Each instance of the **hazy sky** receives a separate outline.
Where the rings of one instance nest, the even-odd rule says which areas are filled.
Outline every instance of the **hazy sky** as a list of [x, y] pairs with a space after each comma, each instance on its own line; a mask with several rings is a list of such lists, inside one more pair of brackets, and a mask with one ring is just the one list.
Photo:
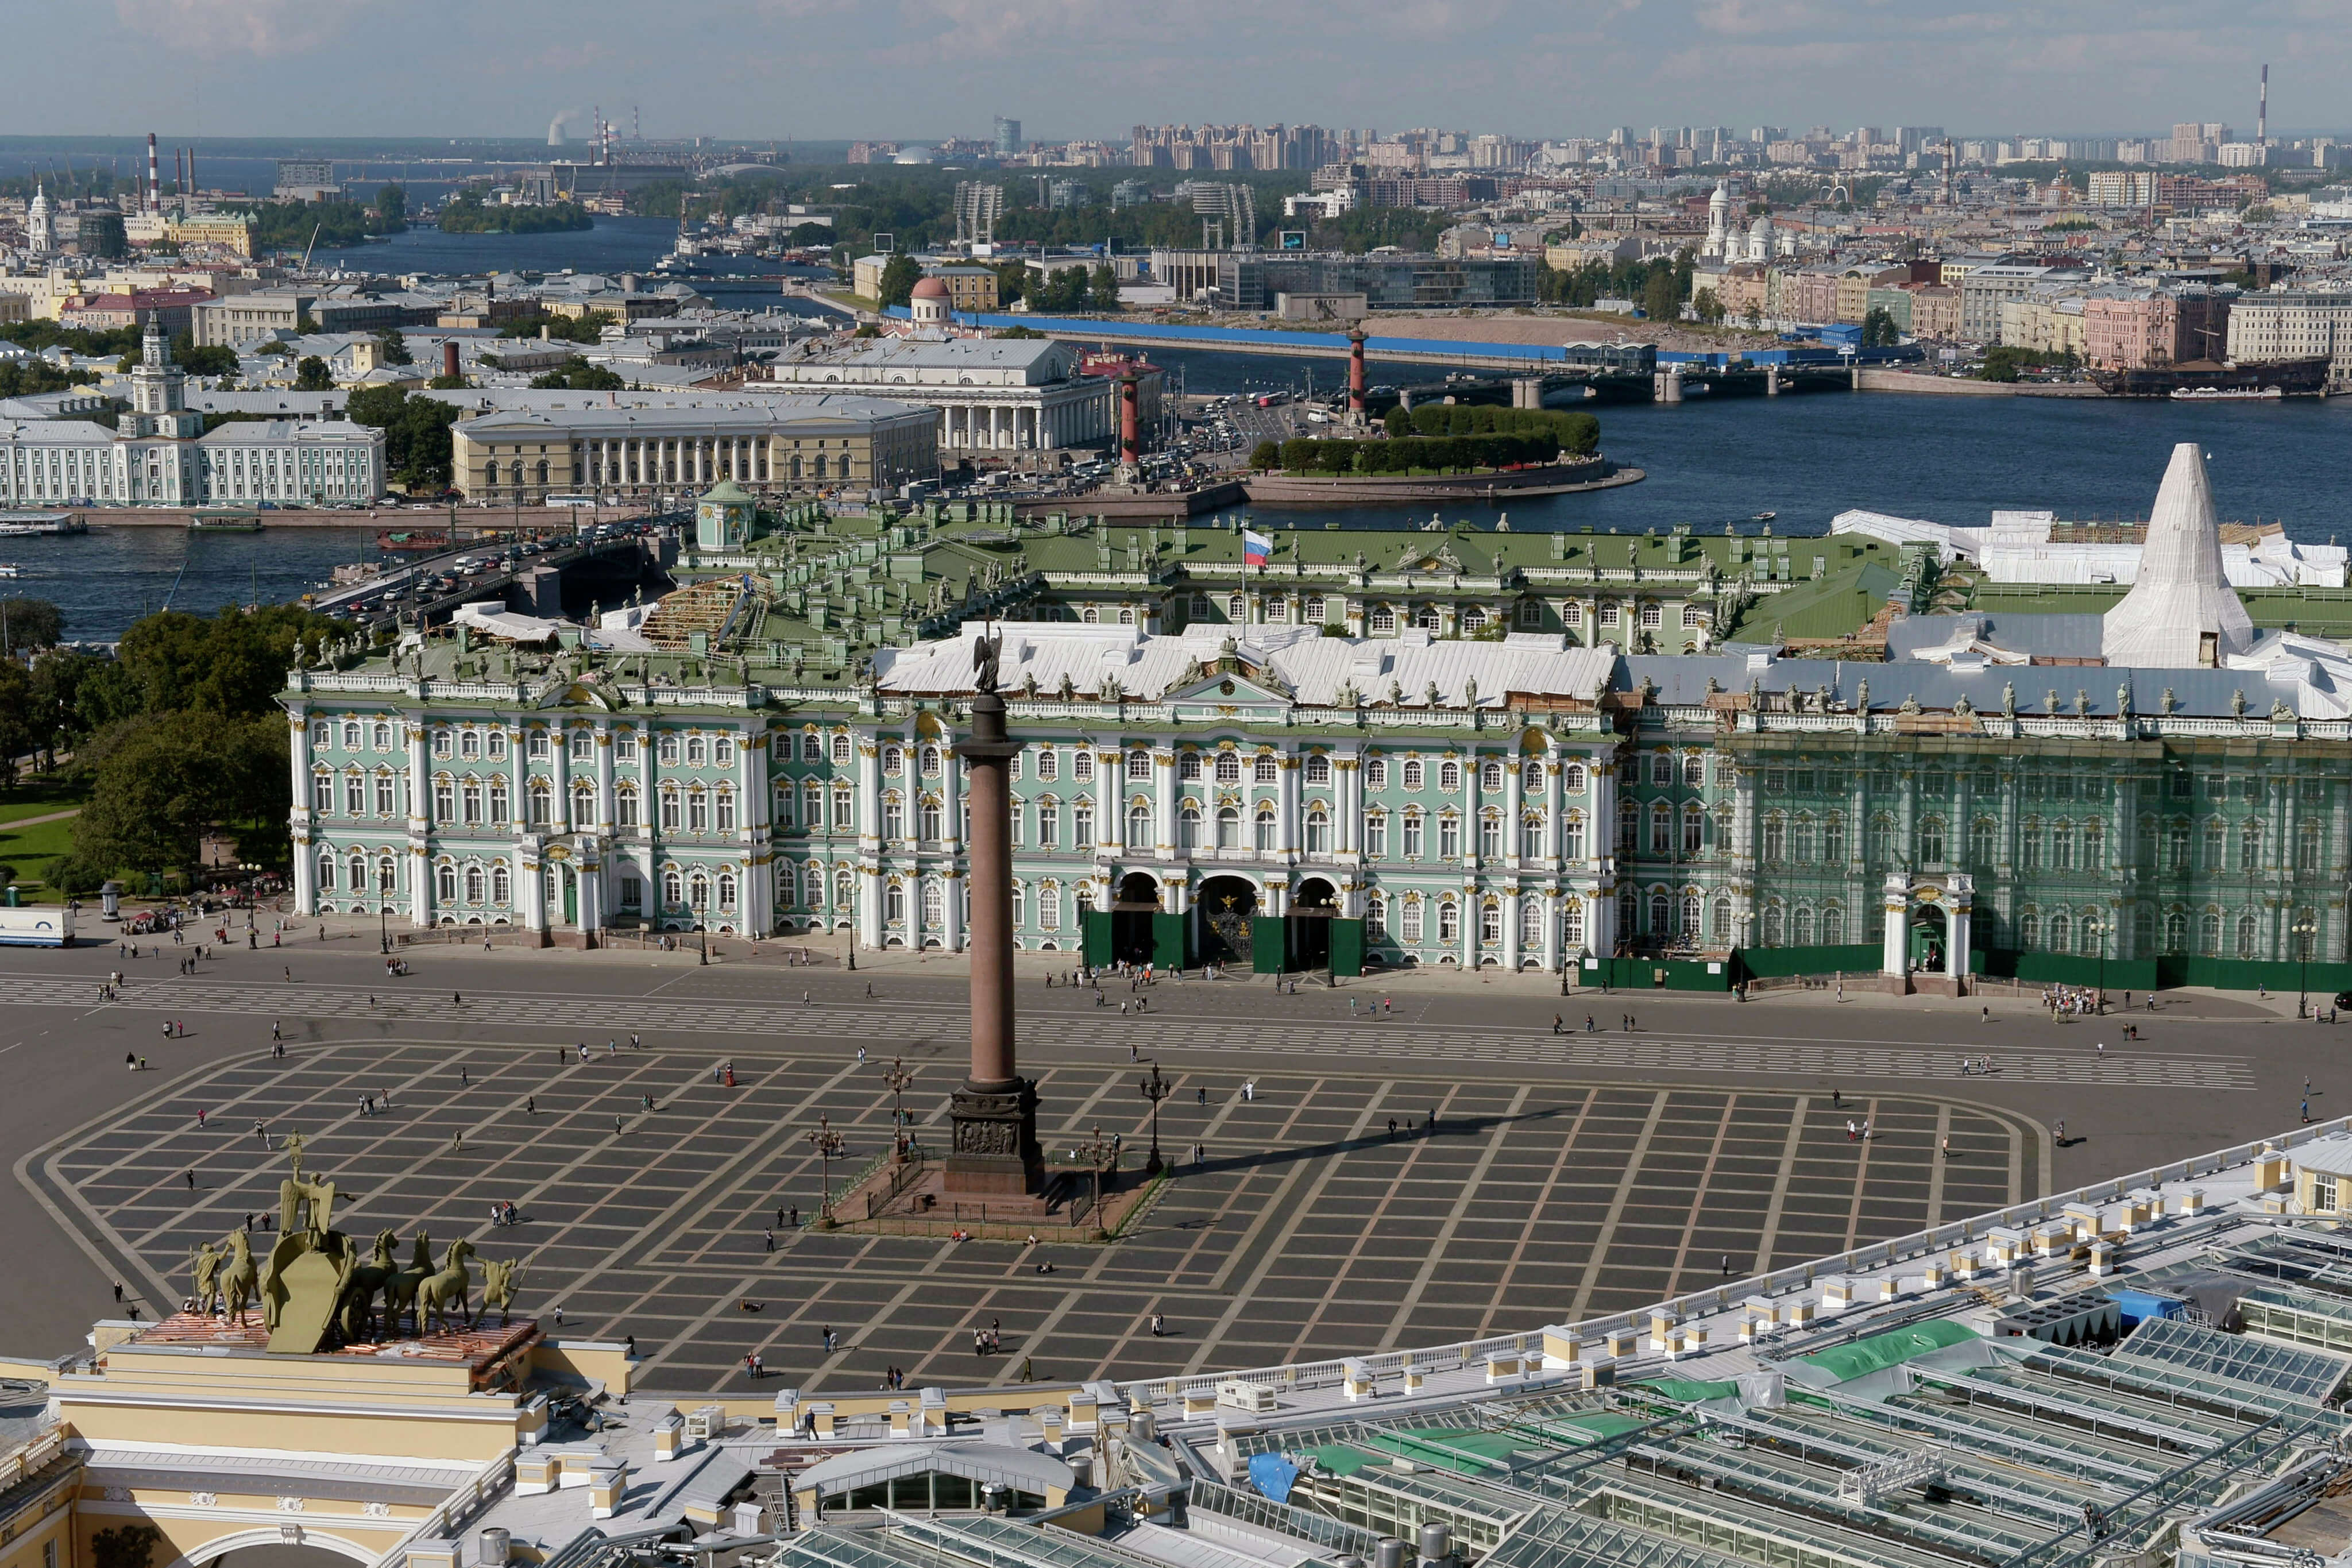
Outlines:
[[1941, 124], [1955, 132], [2161, 131], [2176, 120], [2223, 120], [2252, 133], [2257, 65], [2273, 63], [2273, 129], [2352, 129], [2352, 34], [2346, 0], [1371, 0], [1366, 5], [1250, 0], [15, 0], [8, 25], [9, 90], [0, 97], [0, 133], [541, 135], [557, 111], [640, 107], [646, 135], [903, 139], [984, 133], [993, 112], [1020, 117], [1030, 137], [1120, 136], [1138, 121], [1248, 121], [1496, 130], [1530, 137], [1600, 133], [1612, 124]]

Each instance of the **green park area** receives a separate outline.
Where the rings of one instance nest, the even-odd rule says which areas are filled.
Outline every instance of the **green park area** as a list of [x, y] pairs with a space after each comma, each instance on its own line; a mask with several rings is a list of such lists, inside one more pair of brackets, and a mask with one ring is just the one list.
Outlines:
[[279, 870], [289, 855], [284, 801], [289, 737], [275, 698], [299, 649], [314, 659], [342, 627], [299, 608], [227, 609], [209, 618], [166, 611], [132, 623], [111, 658], [64, 645], [64, 618], [45, 600], [11, 598], [12, 657], [0, 660], [0, 867], [26, 900], [85, 896], [112, 877], [175, 892], [195, 885], [207, 839], [233, 840], [237, 860]]

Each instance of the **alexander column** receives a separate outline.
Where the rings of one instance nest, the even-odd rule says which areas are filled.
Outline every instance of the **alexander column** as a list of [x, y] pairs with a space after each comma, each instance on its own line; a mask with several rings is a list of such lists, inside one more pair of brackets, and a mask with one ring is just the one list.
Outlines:
[[953, 749], [966, 763], [971, 965], [971, 1061], [969, 1077], [950, 1098], [951, 1142], [941, 1183], [946, 1195], [987, 1199], [1034, 1194], [1043, 1185], [1043, 1159], [1035, 1131], [1037, 1100], [1034, 1082], [1017, 1075], [1013, 969], [1010, 760], [1022, 749], [1007, 737], [1005, 703], [996, 690], [1002, 636], [984, 634], [973, 643], [974, 698], [970, 736]]

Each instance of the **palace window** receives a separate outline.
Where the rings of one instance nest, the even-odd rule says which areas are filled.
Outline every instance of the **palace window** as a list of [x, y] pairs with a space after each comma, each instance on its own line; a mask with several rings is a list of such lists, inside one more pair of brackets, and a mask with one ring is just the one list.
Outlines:
[[1140, 749], [1127, 752], [1126, 763], [1126, 778], [1131, 782], [1147, 782], [1151, 778], [1152, 769], [1150, 753]]
[[1187, 751], [1178, 756], [1178, 777], [1181, 782], [1199, 782], [1202, 777], [1202, 758], [1198, 752]]
[[1892, 865], [1895, 859], [1895, 825], [1892, 818], [1883, 816], [1873, 819], [1870, 825], [1870, 858], [1873, 865], [1881, 868]]
[[1449, 814], [1439, 818], [1439, 854], [1442, 858], [1452, 860], [1461, 855], [1461, 826], [1458, 816]]
[[1650, 815], [1649, 852], [1654, 857], [1662, 858], [1670, 857], [1673, 850], [1673, 812], [1666, 803], [1661, 801], [1654, 804]]
[[1140, 853], [1152, 848], [1152, 821], [1150, 808], [1139, 803], [1130, 805], [1127, 813], [1125, 844], [1129, 853]]
[[897, 777], [904, 772], [904, 752], [896, 745], [884, 748], [882, 754], [883, 772], [887, 776]]
[[573, 762], [588, 763], [593, 762], [595, 755], [595, 742], [593, 731], [584, 729], [572, 731], [570, 738], [568, 753]]
[[478, 865], [468, 865], [464, 872], [465, 901], [470, 904], [478, 904], [483, 901], [486, 884], [483, 868]]
[[1073, 829], [1072, 834], [1072, 847], [1081, 851], [1090, 849], [1096, 842], [1095, 806], [1091, 800], [1079, 800], [1074, 804], [1072, 810]]
[[1365, 788], [1369, 791], [1384, 790], [1387, 786], [1387, 763], [1383, 759], [1373, 758], [1366, 761], [1363, 766]]
[[1273, 754], [1261, 754], [1255, 760], [1253, 783], [1262, 785], [1274, 785], [1279, 783], [1279, 763]]
[[1036, 777], [1040, 782], [1051, 782], [1058, 779], [1059, 764], [1058, 753], [1051, 749], [1041, 749], [1036, 755], [1037, 767]]
[[1489, 947], [1498, 946], [1502, 941], [1503, 916], [1499, 902], [1492, 898], [1480, 906], [1479, 938], [1481, 944]]
[[829, 751], [831, 763], [837, 766], [846, 766], [852, 762], [852, 741], [846, 733], [840, 733], [831, 737]]
[[1095, 757], [1091, 751], [1081, 749], [1073, 755], [1073, 782], [1092, 783], [1095, 777]]
[[[464, 760], [477, 760], [482, 755], [483, 739], [479, 731], [469, 728], [458, 732], [458, 754]], [[545, 756], [544, 736], [534, 736], [537, 749], [534, 755]]]
[[1480, 819], [1478, 830], [1479, 839], [1479, 853], [1482, 858], [1494, 858], [1503, 856], [1503, 824], [1499, 816], [1486, 815]]
[[1402, 787], [1410, 792], [1417, 792], [1424, 786], [1424, 764], [1417, 759], [1404, 761], [1402, 769]]
[[455, 795], [453, 782], [447, 775], [438, 775], [434, 782], [434, 819], [436, 824], [449, 825], [455, 818]]
[[1930, 816], [1920, 820], [1918, 835], [1918, 857], [1922, 865], [1934, 866], [1942, 864], [1946, 857], [1945, 824], [1941, 817]]
[[1564, 792], [1571, 795], [1583, 794], [1587, 787], [1586, 769], [1581, 764], [1570, 764], [1564, 769], [1562, 784]]
[[395, 811], [395, 792], [394, 776], [388, 773], [380, 773], [373, 777], [374, 812], [380, 816], [389, 816]]
[[1453, 945], [1460, 941], [1460, 911], [1458, 904], [1449, 897], [1438, 904], [1437, 940], [1441, 945]]
[[919, 810], [919, 836], [925, 842], [937, 842], [944, 837], [944, 815], [941, 804], [937, 799], [926, 798], [920, 804]]
[[1442, 793], [1450, 794], [1458, 793], [1462, 787], [1462, 771], [1459, 763], [1450, 759], [1441, 763], [1438, 772], [1438, 788]]
[[548, 826], [552, 822], [552, 791], [546, 780], [533, 780], [530, 787], [530, 822], [535, 827]]
[[1424, 853], [1423, 839], [1424, 819], [1417, 810], [1405, 813], [1402, 820], [1402, 845], [1403, 857], [1409, 860], [1420, 859]]
[[1503, 765], [1497, 761], [1488, 761], [1480, 767], [1480, 788], [1490, 793], [1499, 793], [1504, 787]]
[[1585, 821], [1580, 813], [1569, 816], [1563, 823], [1561, 855], [1568, 860], [1582, 860], [1585, 857]]
[[1058, 847], [1060, 816], [1058, 804], [1049, 798], [1039, 801], [1037, 808], [1038, 832], [1038, 848], [1051, 850]]
[[1198, 806], [1187, 801], [1181, 809], [1179, 815], [1179, 847], [1187, 850], [1201, 848], [1202, 815]]
[[[529, 734], [527, 740], [527, 757], [532, 761], [544, 761], [550, 759], [551, 750], [548, 733], [543, 730], [533, 729]], [[478, 753], [478, 737], [475, 731], [468, 730], [461, 736], [461, 752], [469, 757]]]
[[1788, 824], [1785, 818], [1776, 813], [1766, 816], [1763, 823], [1762, 857], [1765, 863], [1775, 865], [1782, 863], [1787, 858]]
[[1368, 858], [1382, 858], [1386, 857], [1388, 817], [1384, 813], [1375, 812], [1367, 816], [1364, 824], [1364, 849]]
[[444, 863], [436, 868], [436, 895], [437, 901], [444, 905], [454, 905], [457, 901], [457, 879], [455, 866]]
[[1319, 806], [1307, 811], [1305, 821], [1305, 852], [1312, 856], [1328, 856], [1331, 848], [1330, 818]]
[[1230, 751], [1222, 751], [1216, 754], [1213, 771], [1215, 782], [1220, 784], [1238, 784], [1241, 781], [1241, 760], [1237, 752]]
[[845, 784], [835, 789], [833, 795], [833, 826], [837, 831], [847, 831], [855, 826], [855, 798], [852, 790]]
[[1422, 942], [1423, 931], [1423, 909], [1417, 898], [1409, 898], [1404, 901], [1401, 924], [1402, 941], [1408, 945], [1416, 945]]
[[664, 908], [675, 910], [682, 906], [684, 901], [684, 882], [681, 874], [673, 869], [663, 872], [661, 881]]
[[640, 760], [639, 742], [636, 731], [625, 729], [617, 732], [614, 748], [616, 760], [625, 763], [635, 763]]
[[1368, 632], [1374, 637], [1392, 637], [1396, 629], [1396, 617], [1394, 608], [1386, 605], [1379, 605], [1370, 609], [1368, 618]]
[[1386, 941], [1388, 935], [1387, 916], [1387, 900], [1383, 897], [1376, 894], [1367, 899], [1365, 919], [1365, 935], [1368, 940], [1375, 942]]
[[633, 830], [640, 826], [639, 797], [635, 787], [625, 785], [616, 790], [616, 826], [622, 830]]
[[1328, 755], [1320, 753], [1310, 753], [1304, 763], [1304, 783], [1308, 785], [1328, 785], [1331, 781], [1331, 762]]
[[1254, 847], [1259, 854], [1272, 853], [1276, 847], [1276, 814], [1271, 806], [1262, 806], [1255, 815], [1254, 822]]
[[[492, 867], [490, 897], [493, 903], [503, 906], [510, 902], [511, 891], [510, 873], [505, 863], [501, 860]], [[625, 893], [635, 885], [635, 879], [628, 879], [624, 883]]]
[[345, 784], [345, 810], [347, 814], [355, 816], [364, 815], [366, 801], [365, 779], [363, 775], [354, 773], [346, 777]]
[[723, 833], [733, 832], [736, 827], [736, 800], [732, 789], [722, 788], [717, 792], [715, 799], [716, 820], [715, 825], [717, 831]]
[[1685, 858], [1696, 858], [1703, 854], [1706, 819], [1698, 806], [1693, 805], [1685, 807], [1683, 818], [1683, 854]]

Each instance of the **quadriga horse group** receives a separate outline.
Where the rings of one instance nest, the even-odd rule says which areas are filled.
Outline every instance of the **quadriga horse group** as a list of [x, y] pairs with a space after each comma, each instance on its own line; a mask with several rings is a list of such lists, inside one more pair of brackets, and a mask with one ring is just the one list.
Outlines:
[[[478, 1257], [472, 1242], [461, 1237], [450, 1243], [437, 1269], [432, 1262], [429, 1237], [422, 1230], [414, 1237], [409, 1262], [404, 1267], [397, 1260], [398, 1237], [389, 1228], [376, 1235], [372, 1258], [362, 1261], [354, 1255], [342, 1269], [332, 1319], [345, 1342], [399, 1338], [404, 1316], [410, 1334], [477, 1326], [488, 1309], [498, 1309], [500, 1326], [507, 1326], [521, 1273], [516, 1262], [478, 1258], [484, 1276], [479, 1308], [472, 1306], [473, 1276], [467, 1264]], [[248, 1233], [237, 1228], [219, 1247], [205, 1242], [193, 1257], [194, 1310], [244, 1324], [248, 1311], [261, 1300], [261, 1268], [254, 1255]]]

